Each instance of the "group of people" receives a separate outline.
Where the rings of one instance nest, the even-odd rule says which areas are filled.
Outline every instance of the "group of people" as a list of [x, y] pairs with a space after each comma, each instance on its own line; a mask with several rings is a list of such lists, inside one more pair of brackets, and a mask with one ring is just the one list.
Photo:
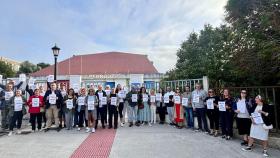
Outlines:
[[[255, 138], [263, 141], [263, 152], [264, 156], [268, 156], [267, 151], [269, 129], [272, 129], [272, 124], [270, 120], [270, 107], [265, 103], [263, 98], [259, 95], [252, 99], [249, 98], [245, 89], [240, 91], [240, 96], [236, 98], [231, 97], [228, 89], [224, 89], [221, 96], [216, 96], [214, 89], [209, 89], [208, 93], [202, 89], [201, 84], [197, 83], [194, 91], [191, 92], [190, 86], [185, 86], [183, 92], [177, 87], [174, 92], [168, 86], [165, 93], [163, 89], [159, 89], [157, 92], [152, 88], [148, 94], [145, 87], [138, 88], [132, 86], [129, 92], [124, 91], [119, 84], [115, 89], [108, 86], [105, 89], [99, 84], [96, 91], [93, 87], [87, 89], [82, 87], [78, 93], [73, 88], [67, 89], [62, 86], [58, 89], [56, 83], [50, 83], [46, 92], [42, 87], [32, 90], [27, 85], [26, 90], [30, 96], [27, 101], [22, 94], [21, 86], [22, 82], [15, 86], [13, 82], [9, 82], [6, 86], [0, 85], [3, 90], [0, 92], [2, 120], [2, 129], [4, 130], [8, 128], [10, 132], [9, 135], [13, 135], [13, 129], [17, 127], [17, 133], [20, 134], [23, 115], [27, 113], [26, 106], [30, 115], [30, 121], [33, 132], [43, 129], [46, 133], [54, 125], [56, 130], [60, 131], [62, 127], [71, 130], [76, 127], [79, 132], [83, 127], [88, 132], [94, 133], [98, 127], [99, 119], [101, 123], [101, 128], [112, 128], [117, 129], [119, 124], [124, 127], [125, 121], [124, 116], [127, 110], [129, 127], [147, 125], [151, 126], [157, 122], [157, 112], [159, 116], [159, 124], [165, 124], [168, 119], [169, 124], [180, 129], [184, 127], [198, 131], [202, 131], [210, 135], [217, 137], [221, 128], [222, 138], [229, 140], [233, 137], [233, 123], [235, 117], [239, 134], [243, 136], [243, 142], [240, 144], [245, 146], [242, 150], [251, 151]], [[194, 121], [196, 115], [198, 128], [195, 128]], [[210, 124], [210, 129], [208, 126], [207, 116]], [[166, 114], [168, 114], [168, 118], [166, 119]], [[42, 121], [44, 124], [42, 128]]]

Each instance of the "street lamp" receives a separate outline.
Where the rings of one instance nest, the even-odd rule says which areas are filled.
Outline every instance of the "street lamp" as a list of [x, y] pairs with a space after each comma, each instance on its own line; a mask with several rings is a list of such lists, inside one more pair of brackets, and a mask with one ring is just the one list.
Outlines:
[[59, 54], [60, 48], [56, 46], [56, 43], [54, 47], [52, 47], [52, 49], [55, 61], [54, 70], [54, 80], [56, 83], [57, 73], [57, 58]]

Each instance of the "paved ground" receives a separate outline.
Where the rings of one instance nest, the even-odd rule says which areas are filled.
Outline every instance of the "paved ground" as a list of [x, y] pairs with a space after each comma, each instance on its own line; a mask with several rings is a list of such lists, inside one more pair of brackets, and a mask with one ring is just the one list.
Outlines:
[[[180, 130], [167, 125], [156, 125], [152, 127], [145, 126], [128, 128], [130, 127], [119, 128], [117, 131], [110, 154], [110, 158], [186, 158], [190, 157], [201, 158], [211, 157], [218, 158], [255, 158], [262, 157], [262, 151], [260, 147], [256, 147], [253, 152], [242, 152], [239, 144], [239, 140], [226, 141], [221, 138], [215, 138], [203, 133], [197, 133], [193, 131], [185, 129]], [[88, 135], [83, 131], [79, 132], [75, 130], [71, 131], [62, 130], [61, 132], [52, 131], [45, 133], [43, 132], [33, 133], [25, 135], [15, 135], [11, 137], [5, 136], [0, 137], [0, 158], [16, 158], [20, 157], [29, 158], [39, 157], [44, 158], [69, 158], [80, 145], [86, 138], [89, 139]], [[280, 150], [270, 149], [268, 150], [272, 157], [280, 158]], [[94, 151], [94, 146], [92, 146], [92, 147]], [[87, 150], [89, 153], [91, 150]]]

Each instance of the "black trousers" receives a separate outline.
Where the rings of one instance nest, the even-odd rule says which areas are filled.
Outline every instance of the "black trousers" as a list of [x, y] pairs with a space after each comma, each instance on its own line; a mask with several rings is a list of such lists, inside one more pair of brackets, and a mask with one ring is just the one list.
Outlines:
[[122, 102], [120, 103], [119, 104], [118, 110], [121, 120], [123, 117], [123, 113], [124, 103]]
[[41, 112], [43, 122], [46, 124], [47, 120], [46, 117], [46, 113], [45, 112]]
[[38, 130], [40, 130], [42, 126], [42, 113], [32, 113], [31, 112], [30, 117], [32, 128], [32, 130], [35, 130], [36, 128], [36, 121], [37, 119], [37, 123], [38, 127], [37, 125]]
[[160, 106], [159, 108], [158, 106], [158, 110], [160, 121], [161, 122], [165, 122], [166, 111], [166, 107]]
[[114, 127], [117, 128], [118, 124], [118, 111], [116, 106], [112, 105], [110, 105], [109, 108], [109, 127], [112, 127], [112, 120], [114, 116]]
[[219, 110], [217, 109], [207, 109], [207, 115], [209, 119], [210, 125], [210, 129], [220, 130], [219, 129]]
[[85, 110], [80, 110], [80, 112], [78, 112], [78, 125], [79, 127], [83, 127], [83, 126], [85, 119]]
[[104, 125], [105, 121], [105, 120], [107, 117], [106, 111], [107, 107], [105, 104], [105, 106], [99, 107], [97, 109], [97, 117], [95, 127], [97, 129], [99, 116], [101, 119], [101, 123], [104, 128], [105, 124]]
[[222, 135], [231, 136], [232, 138], [233, 134], [233, 119], [234, 113], [232, 112], [227, 111], [225, 112], [220, 112], [220, 117], [222, 129]]
[[17, 129], [20, 129], [22, 124], [22, 120], [23, 116], [22, 111], [14, 111], [14, 113], [10, 120], [9, 130], [10, 130], [11, 132], [16, 124]]

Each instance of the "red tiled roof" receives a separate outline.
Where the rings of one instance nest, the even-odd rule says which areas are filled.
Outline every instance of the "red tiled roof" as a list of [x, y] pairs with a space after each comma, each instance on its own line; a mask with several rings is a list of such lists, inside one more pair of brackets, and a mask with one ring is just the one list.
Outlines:
[[[118, 52], [106, 52], [104, 53], [90, 54], [84, 55], [80, 55], [74, 56], [58, 63], [58, 68], [57, 75], [82, 75], [103, 74], [153, 74], [158, 72], [153, 65], [149, 60], [146, 55], [134, 54]], [[31, 76], [37, 77], [40, 76], [47, 76], [53, 74], [54, 69], [54, 65], [50, 66], [31, 74]]]

